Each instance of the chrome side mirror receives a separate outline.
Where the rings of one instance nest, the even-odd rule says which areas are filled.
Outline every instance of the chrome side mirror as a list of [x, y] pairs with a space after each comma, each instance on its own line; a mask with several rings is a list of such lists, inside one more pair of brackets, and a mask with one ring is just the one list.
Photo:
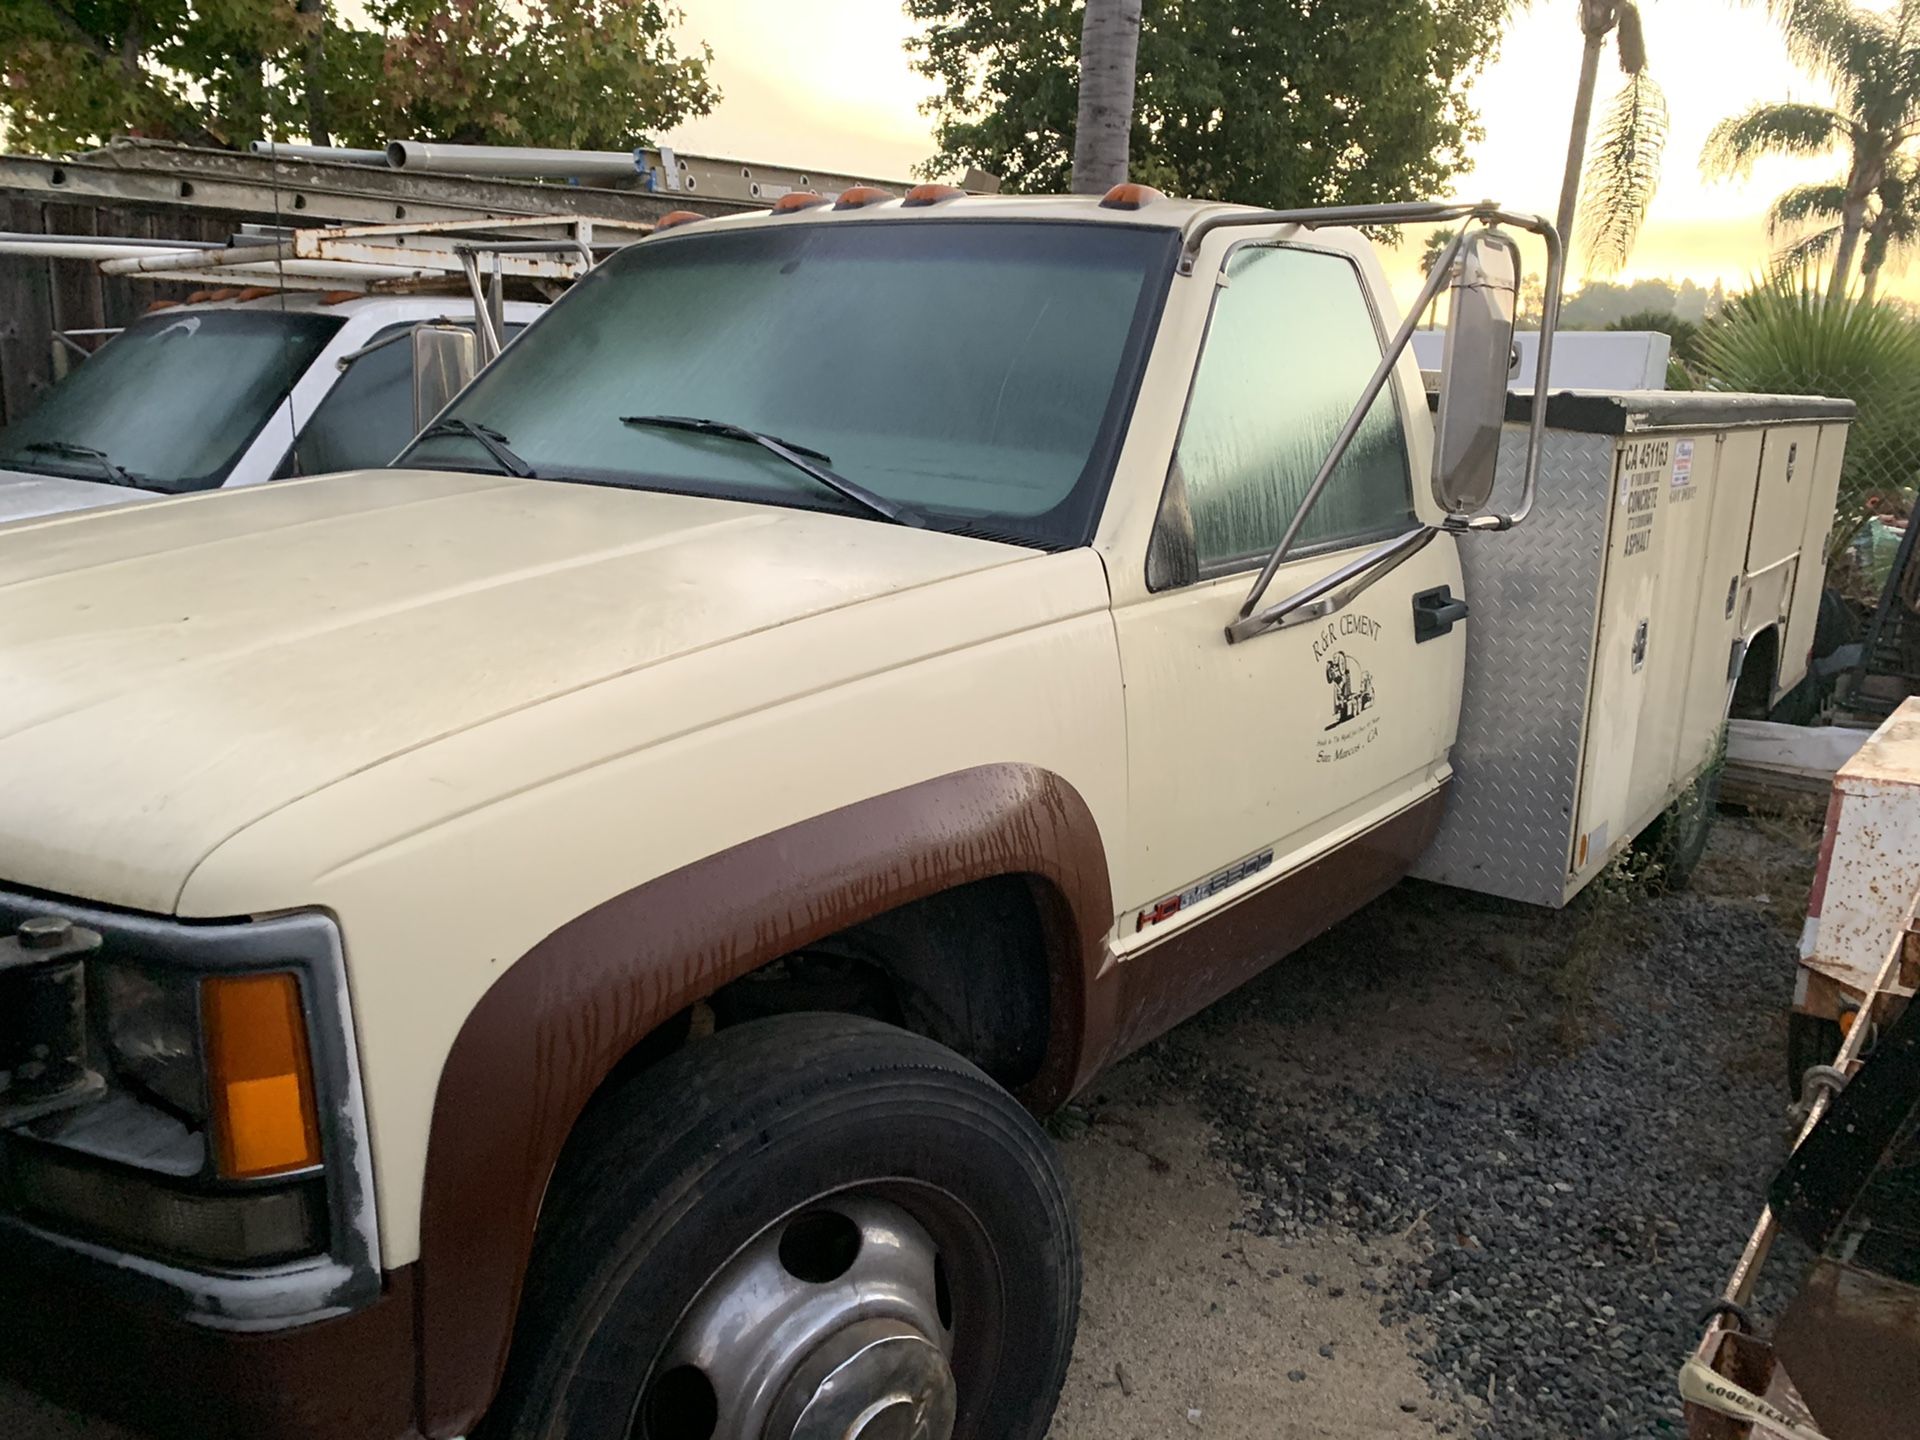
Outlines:
[[1519, 265], [1517, 244], [1505, 234], [1493, 229], [1478, 229], [1466, 235], [1453, 265], [1449, 317], [1443, 353], [1431, 483], [1435, 501], [1451, 515], [1464, 516], [1481, 510], [1492, 494], [1501, 430], [1505, 420], [1508, 378], [1513, 365], [1513, 341]]
[[463, 326], [438, 324], [421, 324], [411, 332], [414, 419], [416, 434], [474, 378], [479, 368], [478, 344], [474, 331]]

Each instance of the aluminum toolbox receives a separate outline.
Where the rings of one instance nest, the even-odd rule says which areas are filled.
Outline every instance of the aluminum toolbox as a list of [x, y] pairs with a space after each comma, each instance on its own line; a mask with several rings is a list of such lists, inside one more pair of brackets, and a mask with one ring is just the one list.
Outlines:
[[[1779, 658], [1767, 698], [1774, 698], [1804, 675], [1823, 575], [1819, 557], [1831, 522], [1852, 403], [1844, 400], [1690, 392], [1565, 392], [1549, 396], [1537, 505], [1530, 519], [1510, 532], [1467, 535], [1460, 542], [1469, 616], [1466, 677], [1449, 806], [1440, 834], [1413, 871], [1422, 878], [1531, 903], [1562, 906], [1674, 800], [1714, 757], [1745, 647], [1768, 645]], [[1532, 397], [1511, 395], [1494, 505], [1515, 497]]]

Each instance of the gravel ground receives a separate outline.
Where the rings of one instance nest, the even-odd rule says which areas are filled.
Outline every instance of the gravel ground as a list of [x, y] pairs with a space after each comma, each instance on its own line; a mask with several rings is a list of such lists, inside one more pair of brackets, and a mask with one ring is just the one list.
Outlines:
[[[1764, 1184], [1785, 1151], [1782, 1037], [1813, 837], [1805, 830], [1726, 819], [1690, 895], [1605, 892], [1560, 914], [1525, 911], [1411, 883], [1131, 1062], [1120, 1099], [1143, 1090], [1200, 1114], [1241, 1195], [1240, 1223], [1251, 1235], [1362, 1260], [1376, 1325], [1412, 1353], [1441, 1431], [1455, 1413], [1487, 1440], [1620, 1440], [1682, 1431], [1673, 1375], [1698, 1333], [1698, 1311], [1722, 1283], [1757, 1214]], [[1114, 1098], [1104, 1086], [1080, 1110], [1096, 1135]], [[1267, 1394], [1289, 1414], [1306, 1395], [1276, 1384]], [[1310, 1273], [1274, 1283], [1324, 1289], [1332, 1282]], [[1784, 1254], [1768, 1272], [1776, 1287], [1794, 1274]], [[1783, 1297], [1763, 1291], [1763, 1312]]]
[[[1410, 883], [1116, 1070], [1054, 1123], [1076, 1190], [1088, 1263], [1081, 1332], [1053, 1440], [1416, 1440], [1438, 1434], [1500, 1440], [1632, 1440], [1680, 1433], [1673, 1374], [1698, 1334], [1695, 1316], [1736, 1257], [1784, 1148], [1782, 1028], [1812, 857], [1811, 830], [1725, 817], [1689, 895], [1604, 894], [1557, 914], [1505, 907]], [[118, 1432], [37, 1405], [0, 1385], [0, 1435], [7, 1440], [119, 1440]], [[1791, 1279], [1792, 1263], [1777, 1255], [1769, 1277]]]

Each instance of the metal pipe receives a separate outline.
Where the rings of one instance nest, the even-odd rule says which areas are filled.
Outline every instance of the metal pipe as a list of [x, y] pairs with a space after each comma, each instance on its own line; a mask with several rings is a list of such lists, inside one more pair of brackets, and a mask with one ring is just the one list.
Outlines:
[[322, 146], [256, 140], [249, 143], [250, 153], [260, 155], [365, 166], [385, 167], [389, 164], [386, 150]]
[[459, 145], [397, 140], [390, 142], [385, 151], [386, 162], [392, 169], [459, 175], [537, 178], [619, 179], [635, 177], [639, 172], [638, 152], [569, 150], [525, 147]]
[[90, 261], [115, 260], [146, 254], [204, 255], [206, 251], [223, 248], [215, 242], [156, 240], [149, 238], [79, 237], [0, 232], [0, 254], [41, 259], [61, 259]]

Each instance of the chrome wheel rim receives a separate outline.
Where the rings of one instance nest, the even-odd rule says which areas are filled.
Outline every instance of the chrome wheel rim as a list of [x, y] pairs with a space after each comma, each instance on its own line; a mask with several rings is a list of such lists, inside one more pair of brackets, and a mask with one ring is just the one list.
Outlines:
[[816, 1200], [761, 1232], [705, 1283], [650, 1370], [630, 1431], [637, 1440], [951, 1440], [958, 1403], [953, 1371], [953, 1317], [941, 1251], [926, 1229], [898, 1204], [855, 1191]]

